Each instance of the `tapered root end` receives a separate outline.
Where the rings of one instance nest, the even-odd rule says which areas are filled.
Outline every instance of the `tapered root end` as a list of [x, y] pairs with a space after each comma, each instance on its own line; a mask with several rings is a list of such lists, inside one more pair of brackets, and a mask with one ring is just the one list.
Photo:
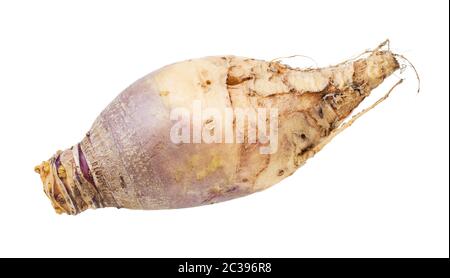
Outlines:
[[383, 81], [400, 67], [398, 62], [393, 53], [387, 50], [388, 51], [374, 51], [366, 60], [366, 65], [364, 74], [366, 75], [366, 80], [371, 89], [373, 89], [382, 83]]

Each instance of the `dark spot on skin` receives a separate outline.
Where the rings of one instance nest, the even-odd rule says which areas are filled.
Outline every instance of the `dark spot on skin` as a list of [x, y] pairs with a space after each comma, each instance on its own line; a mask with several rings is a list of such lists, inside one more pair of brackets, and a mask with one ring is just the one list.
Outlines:
[[247, 178], [243, 178], [242, 181], [243, 182], [248, 182], [248, 179]]
[[230, 75], [227, 76], [226, 84], [231, 86], [236, 85], [240, 83], [240, 79], [234, 76]]
[[284, 170], [280, 169], [278, 172], [278, 176], [280, 176], [284, 175]]
[[121, 188], [124, 188], [122, 189], [126, 188], [126, 184], [124, 180], [123, 176], [119, 176], [120, 180], [120, 184]]
[[310, 151], [313, 147], [313, 145], [311, 144], [307, 146], [300, 151], [297, 155], [300, 156], [304, 155], [306, 152]]
[[211, 85], [211, 81], [210, 80], [206, 80], [206, 84], [209, 85]]
[[232, 86], [237, 85], [241, 83], [249, 80], [253, 78], [251, 77], [246, 77], [242, 78], [230, 75], [227, 76], [226, 84], [230, 86]]
[[323, 112], [322, 107], [319, 107], [318, 112], [318, 114], [321, 119], [323, 119], [324, 115]]
[[295, 132], [293, 134], [298, 138], [302, 139], [303, 140], [307, 140], [307, 136], [303, 133], [299, 133]]
[[230, 193], [235, 191], [239, 188], [236, 186], [234, 186], [230, 188], [225, 191], [225, 193]]

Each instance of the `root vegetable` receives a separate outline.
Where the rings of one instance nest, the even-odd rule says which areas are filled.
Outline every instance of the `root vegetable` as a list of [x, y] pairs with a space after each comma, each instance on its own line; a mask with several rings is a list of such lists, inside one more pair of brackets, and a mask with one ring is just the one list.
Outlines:
[[[44, 190], [58, 213], [77, 214], [89, 208], [113, 207], [135, 209], [157, 209], [180, 208], [209, 204], [242, 196], [265, 189], [290, 175], [318, 151], [338, 133], [349, 125], [343, 121], [383, 80], [399, 68], [396, 56], [382, 45], [359, 58], [326, 68], [312, 69], [296, 69], [274, 61], [270, 62], [231, 56], [194, 59], [167, 66], [140, 79], [123, 92], [102, 112], [81, 142], [64, 151], [59, 151], [50, 159], [35, 168], [44, 184]], [[276, 145], [269, 146], [270, 151], [262, 153], [260, 149], [268, 144], [261, 141], [250, 142], [250, 126], [245, 128], [243, 132], [236, 130], [236, 115], [231, 115], [232, 139], [238, 132], [245, 142], [213, 141], [230, 134], [230, 126], [225, 130], [227, 124], [194, 116], [196, 110], [193, 105], [196, 101], [206, 109], [214, 108], [227, 119], [231, 117], [225, 111], [256, 111], [260, 108], [278, 109], [275, 119], [267, 112], [260, 122], [267, 123], [274, 119], [277, 124], [275, 131]], [[181, 125], [184, 135], [177, 143], [170, 139], [175, 124], [170, 112], [180, 107], [192, 114], [192, 123]], [[220, 136], [212, 135], [213, 143], [206, 143], [205, 137], [196, 143], [192, 142], [198, 134], [192, 131], [196, 118], [204, 134], [219, 132]], [[255, 127], [259, 133], [262, 128], [261, 124]]]

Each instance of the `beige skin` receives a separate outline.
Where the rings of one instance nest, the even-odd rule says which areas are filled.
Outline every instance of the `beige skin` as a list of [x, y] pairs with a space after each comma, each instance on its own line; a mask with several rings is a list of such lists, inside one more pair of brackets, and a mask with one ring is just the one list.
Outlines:
[[[119, 95], [97, 118], [87, 136], [78, 145], [57, 154], [36, 168], [44, 184], [44, 190], [58, 213], [77, 214], [89, 208], [112, 207], [136, 209], [163, 209], [188, 207], [214, 203], [242, 196], [265, 189], [290, 175], [326, 144], [336, 133], [345, 119], [371, 91], [400, 66], [393, 53], [378, 48], [362, 58], [327, 68], [302, 70], [294, 69], [282, 64], [238, 57], [209, 57], [181, 62], [167, 66], [140, 79]], [[227, 108], [277, 108], [279, 113], [278, 130], [278, 150], [272, 154], [260, 154], [259, 144], [173, 144], [168, 136], [173, 123], [169, 118], [171, 109], [181, 106], [191, 110], [193, 100], [201, 100], [203, 105], [220, 109]], [[85, 161], [87, 168], [82, 166]]]

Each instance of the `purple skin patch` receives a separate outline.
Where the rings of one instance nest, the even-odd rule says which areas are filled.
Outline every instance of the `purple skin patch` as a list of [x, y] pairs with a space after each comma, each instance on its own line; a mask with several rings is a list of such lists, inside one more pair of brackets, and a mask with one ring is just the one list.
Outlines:
[[60, 165], [61, 165], [60, 156], [61, 155], [58, 155], [55, 161], [55, 165], [56, 169], [59, 169]]
[[95, 183], [90, 171], [90, 170], [87, 164], [84, 154], [81, 149], [80, 145], [78, 145], [79, 159], [80, 166], [83, 177], [90, 183], [95, 186]]

